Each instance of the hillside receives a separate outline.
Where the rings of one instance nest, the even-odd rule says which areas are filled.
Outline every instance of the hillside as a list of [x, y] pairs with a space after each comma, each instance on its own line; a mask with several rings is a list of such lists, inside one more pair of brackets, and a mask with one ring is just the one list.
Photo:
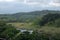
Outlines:
[[[1, 21], [0, 22], [0, 40], [60, 40], [60, 11], [49, 11], [45, 10], [43, 11], [37, 11], [24, 13], [19, 12], [21, 13], [11, 14], [0, 14], [0, 20], [3, 20], [3, 21]], [[2, 22], [4, 21], [9, 22], [10, 22], [12, 23], [8, 23]], [[39, 20], [35, 18], [38, 18], [36, 17], [41, 18]], [[29, 21], [29, 23], [26, 23], [26, 21]], [[32, 31], [33, 31], [31, 34], [29, 33]], [[30, 32], [27, 30], [31, 30]], [[32, 20], [33, 22], [31, 22]], [[34, 21], [34, 20], [35, 20], [36, 21]], [[22, 23], [21, 24], [21, 22], [22, 22]], [[24, 24], [24, 22], [25, 22], [25, 23]], [[28, 31], [25, 31], [26, 30]], [[22, 33], [22, 31], [23, 31], [23, 32]]]
[[54, 14], [48, 14], [44, 15], [40, 21], [40, 23], [39, 23], [41, 26], [46, 25], [48, 25], [46, 24], [53, 26], [51, 25], [58, 26], [60, 27], [60, 14], [56, 14], [58, 13]]
[[13, 22], [22, 22], [31, 21], [29, 22], [33, 21], [38, 17], [40, 17], [46, 14], [50, 13], [54, 14], [52, 13], [60, 13], [60, 11], [56, 11], [48, 10], [42, 10], [44, 11], [39, 11], [27, 12], [22, 12], [11, 14], [0, 14], [0, 21], [3, 20], [1, 21]]

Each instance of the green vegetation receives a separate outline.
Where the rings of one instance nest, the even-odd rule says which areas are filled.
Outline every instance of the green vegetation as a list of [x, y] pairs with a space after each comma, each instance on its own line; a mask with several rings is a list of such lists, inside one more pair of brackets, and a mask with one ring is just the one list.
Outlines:
[[32, 23], [25, 23], [16, 22], [12, 23], [8, 23], [6, 24], [10, 24], [16, 28], [25, 29], [30, 29], [35, 30], [41, 28], [39, 26]]
[[[2, 38], [2, 40], [5, 39], [8, 40], [9, 39], [9, 40], [12, 39], [15, 36], [15, 34], [17, 34], [20, 31], [16, 30], [17, 29], [10, 25], [7, 25], [6, 23], [3, 22], [0, 22], [0, 38]], [[0, 40], [1, 40], [1, 39]]]
[[[24, 13], [10, 14], [4, 14], [2, 15], [1, 13], [0, 18], [0, 40], [5, 40], [3, 39], [8, 40], [60, 40], [60, 11], [54, 11], [42, 10], [44, 11], [40, 11], [30, 12]], [[22, 31], [20, 29], [33, 30], [32, 34], [31, 35], [29, 31], [20, 32]], [[2, 21], [1, 22], [1, 20], [2, 20]]]
[[[38, 31], [35, 31], [31, 34], [28, 33], [30, 32], [26, 31], [22, 33], [18, 30], [17, 31], [15, 27], [14, 29], [14, 27], [10, 25], [6, 25], [5, 23], [1, 23], [0, 28], [1, 32], [0, 30], [0, 38], [4, 38], [1, 40], [5, 39], [6, 40], [60, 40], [60, 30], [59, 32], [60, 28], [50, 27], [41, 27], [43, 28], [36, 30]], [[3, 26], [3, 27], [2, 28], [2, 26]], [[1, 29], [2, 29], [2, 30], [1, 31]]]
[[40, 21], [39, 24], [41, 26], [48, 25], [51, 26], [49, 25], [53, 26], [60, 27], [59, 23], [60, 25], [60, 14], [46, 14], [48, 15], [44, 15]]
[[27, 12], [21, 12], [13, 14], [0, 14], [0, 22], [2, 20], [8, 22], [27, 22], [25, 21], [34, 22], [32, 21], [36, 20], [36, 18], [40, 17], [40, 18], [44, 15], [51, 13], [53, 14], [58, 13], [59, 15], [60, 11], [55, 11], [51, 10], [53, 11], [49, 10], [42, 10], [44, 11], [39, 11]]

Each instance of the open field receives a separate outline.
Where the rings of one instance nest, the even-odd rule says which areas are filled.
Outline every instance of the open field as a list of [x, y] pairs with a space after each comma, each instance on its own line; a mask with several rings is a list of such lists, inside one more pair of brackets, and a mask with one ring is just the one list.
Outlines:
[[17, 28], [28, 29], [34, 29], [32, 30], [36, 29], [35, 30], [39, 28], [38, 26], [33, 26], [32, 23], [6, 23], [9, 24], [13, 24], [11, 25]]
[[32, 25], [32, 23], [21, 23], [15, 22], [17, 23], [6, 23], [9, 24], [13, 24], [11, 25], [17, 28], [24, 29], [30, 29], [35, 30], [42, 31], [46, 33], [60, 33], [60, 27], [56, 28], [58, 27], [54, 27], [46, 26], [41, 26], [43, 27], [38, 26], [34, 25], [36, 26]]
[[45, 26], [37, 30], [40, 31], [47, 33], [52, 33], [52, 34], [56, 33], [60, 33], [60, 26], [59, 28], [55, 27], [51, 27]]

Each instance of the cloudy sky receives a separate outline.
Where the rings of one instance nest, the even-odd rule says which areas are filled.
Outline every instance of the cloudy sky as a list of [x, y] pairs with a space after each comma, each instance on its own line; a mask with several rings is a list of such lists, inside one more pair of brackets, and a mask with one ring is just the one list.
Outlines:
[[51, 10], [60, 10], [60, 0], [0, 0], [0, 13], [9, 13], [22, 12], [32, 11], [41, 10], [48, 10], [46, 9]]

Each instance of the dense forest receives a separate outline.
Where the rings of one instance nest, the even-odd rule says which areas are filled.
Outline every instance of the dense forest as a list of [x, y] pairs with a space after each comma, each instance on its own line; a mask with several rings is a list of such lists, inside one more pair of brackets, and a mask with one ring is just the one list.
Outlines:
[[39, 23], [41, 26], [45, 25], [46, 24], [51, 25], [60, 26], [59, 23], [60, 25], [60, 14], [56, 13], [57, 14], [50, 14], [44, 15]]
[[[34, 11], [34, 12], [16, 13], [16, 14], [0, 14], [0, 40], [60, 40], [60, 11], [52, 11], [50, 10], [50, 11], [49, 10], [43, 10], [43, 11]], [[7, 24], [8, 21], [9, 23], [12, 22], [13, 23], [13, 22], [22, 22], [24, 23], [27, 22], [27, 20], [30, 20], [28, 22], [30, 22], [35, 27], [39, 29], [33, 30], [33, 32], [30, 34], [29, 31], [24, 31], [24, 32], [21, 32], [21, 30], [17, 30], [18, 29], [10, 24]], [[38, 25], [37, 27], [36, 25]], [[3, 20], [1, 21], [1, 20]], [[25, 27], [27, 27], [25, 26]], [[28, 25], [28, 24], [27, 24]], [[30, 27], [31, 27], [31, 26]], [[39, 26], [39, 27], [38, 27]]]

